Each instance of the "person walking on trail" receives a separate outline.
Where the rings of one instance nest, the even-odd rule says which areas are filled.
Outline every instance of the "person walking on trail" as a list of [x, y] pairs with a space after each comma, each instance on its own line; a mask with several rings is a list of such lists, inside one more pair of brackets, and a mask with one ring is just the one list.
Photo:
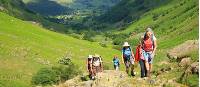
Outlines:
[[89, 55], [86, 62], [87, 66], [87, 70], [89, 74], [89, 78], [91, 79], [95, 78], [93, 76], [92, 64], [93, 56], [91, 55]]
[[115, 55], [113, 59], [114, 68], [115, 70], [119, 70], [120, 63], [117, 55]]
[[135, 59], [138, 63], [138, 60], [140, 65], [141, 71], [141, 78], [147, 77], [147, 72], [145, 64], [145, 59], [143, 55], [142, 42], [144, 36], [141, 36], [141, 39], [138, 46], [137, 46], [135, 55]]
[[[97, 54], [96, 53], [93, 57], [92, 64], [93, 73], [96, 78], [97, 76], [97, 74], [103, 71], [103, 66], [101, 57]], [[93, 77], [93, 79], [94, 79], [94, 78]]]
[[129, 68], [131, 68], [131, 75], [134, 76], [135, 76], [134, 71], [134, 58], [135, 60], [134, 55], [130, 46], [128, 43], [129, 42], [124, 42], [124, 44], [122, 50], [122, 63], [124, 63], [126, 67], [126, 71], [128, 75], [129, 73]]
[[145, 64], [147, 72], [147, 77], [150, 77], [150, 73], [152, 70], [152, 65], [155, 53], [157, 46], [156, 41], [156, 37], [155, 37], [153, 32], [151, 28], [147, 28], [146, 32], [145, 32], [143, 41], [142, 42], [142, 47], [144, 51]]

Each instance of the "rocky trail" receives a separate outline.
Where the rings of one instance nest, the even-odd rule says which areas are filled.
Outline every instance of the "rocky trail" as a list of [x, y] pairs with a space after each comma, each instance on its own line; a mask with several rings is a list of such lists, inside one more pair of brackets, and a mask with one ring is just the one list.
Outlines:
[[69, 80], [64, 83], [57, 86], [55, 87], [162, 87], [166, 85], [166, 84], [170, 84], [170, 86], [179, 87], [187, 87], [183, 85], [175, 82], [172, 78], [172, 80], [166, 80], [166, 79], [153, 76], [153, 78], [151, 79], [142, 79], [139, 74], [134, 77], [129, 76], [123, 71], [106, 70], [99, 74], [98, 79], [94, 80], [90, 80], [86, 81], [81, 80], [81, 76], [77, 76], [76, 78]]

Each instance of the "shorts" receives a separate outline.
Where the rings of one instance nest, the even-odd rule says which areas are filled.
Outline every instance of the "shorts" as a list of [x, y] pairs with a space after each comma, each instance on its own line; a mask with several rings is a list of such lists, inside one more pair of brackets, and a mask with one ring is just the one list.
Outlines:
[[131, 60], [125, 60], [124, 63], [126, 67], [127, 68], [128, 68], [132, 65], [134, 65], [134, 59], [132, 58], [129, 59]]
[[153, 59], [154, 55], [153, 56], [152, 51], [148, 52], [145, 52], [144, 50], [143, 55], [144, 57], [147, 62], [151, 64], [153, 63]]

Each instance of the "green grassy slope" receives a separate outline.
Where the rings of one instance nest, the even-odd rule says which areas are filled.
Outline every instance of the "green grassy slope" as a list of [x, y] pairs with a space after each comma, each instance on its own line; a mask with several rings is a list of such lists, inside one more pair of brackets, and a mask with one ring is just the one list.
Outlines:
[[[7, 14], [0, 12], [0, 46], [0, 86], [7, 87], [30, 87], [31, 83], [30, 82], [32, 76], [36, 71], [42, 67], [50, 66], [52, 64], [52, 65], [57, 64], [58, 59], [66, 55], [67, 52], [71, 52], [72, 58], [73, 61], [84, 69], [85, 69], [85, 60], [88, 54], [92, 54], [97, 53], [101, 55], [105, 61], [111, 61], [113, 55], [115, 54], [119, 54], [120, 52], [112, 49], [106, 48], [104, 48], [100, 46], [96, 43], [94, 43], [82, 40], [75, 39], [71, 37], [61, 34], [46, 30], [42, 28], [20, 20], [7, 15]], [[105, 62], [106, 65], [111, 66], [111, 62]], [[46, 62], [49, 61], [50, 65], [46, 65], [42, 62]]]
[[116, 33], [130, 34], [128, 33], [133, 32], [139, 33], [144, 32], [146, 27], [152, 27], [154, 30], [155, 34], [159, 40], [158, 39], [159, 48], [170, 48], [182, 43], [187, 40], [192, 39], [198, 39], [198, 0], [183, 0], [179, 1], [177, 0], [173, 0], [172, 2], [160, 7], [153, 10], [144, 14], [139, 20], [135, 22], [127, 28], [124, 30]]
[[[164, 61], [169, 61], [168, 57], [167, 56], [167, 51], [173, 48], [178, 45], [183, 43], [188, 40], [199, 40], [199, 31], [198, 18], [199, 18], [198, 14], [199, 8], [198, 4], [198, 0], [172, 0], [171, 2], [167, 4], [154, 9], [142, 15], [139, 20], [138, 20], [134, 22], [124, 30], [122, 31], [117, 31], [114, 33], [119, 34], [125, 34], [129, 35], [130, 33], [135, 32], [136, 35], [132, 36], [129, 41], [135, 43], [136, 46], [140, 37], [144, 32], [147, 27], [151, 27], [154, 31], [155, 35], [157, 38], [158, 49], [157, 49], [155, 58], [154, 59], [154, 70], [157, 71], [164, 67], [169, 67], [167, 66], [161, 66], [160, 63]], [[179, 78], [180, 78], [184, 71], [184, 70], [177, 66], [178, 64], [175, 62], [168, 66], [172, 67], [176, 67], [176, 69], [171, 71], [165, 75], [166, 79]], [[189, 86], [198, 86], [198, 77], [194, 77], [197, 75], [190, 75], [190, 80], [189, 78], [187, 83], [183, 82], [183, 84], [187, 84]], [[196, 50], [186, 55], [192, 58], [192, 61], [197, 61], [199, 57], [198, 52], [199, 54], [198, 50]]]

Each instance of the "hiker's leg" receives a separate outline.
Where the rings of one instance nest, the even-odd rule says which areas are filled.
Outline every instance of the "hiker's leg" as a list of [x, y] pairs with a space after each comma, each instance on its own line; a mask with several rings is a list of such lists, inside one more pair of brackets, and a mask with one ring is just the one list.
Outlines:
[[119, 70], [119, 66], [116, 66], [116, 70], [118, 71]]
[[145, 75], [145, 69], [144, 65], [145, 67], [144, 61], [140, 59], [139, 62], [141, 70], [141, 77], [142, 79]]
[[131, 64], [131, 75], [134, 76], [135, 76], [134, 71], [134, 64]]
[[114, 67], [115, 71], [117, 67], [116, 66], [115, 64]]
[[145, 60], [143, 60], [144, 66], [144, 76], [147, 77], [147, 69], [145, 64]]
[[145, 65], [147, 72], [146, 73], [148, 74], [146, 74], [148, 78], [150, 74], [149, 69], [149, 65], [148, 61], [145, 61]]
[[152, 64], [150, 62], [149, 66], [149, 70], [151, 73], [152, 69]]
[[124, 61], [124, 63], [126, 68], [126, 72], [128, 75], [129, 71], [129, 62], [128, 61]]
[[93, 76], [96, 76], [96, 67], [94, 65], [93, 70]]
[[152, 68], [152, 64], [150, 62], [149, 64], [149, 77], [151, 77]]

